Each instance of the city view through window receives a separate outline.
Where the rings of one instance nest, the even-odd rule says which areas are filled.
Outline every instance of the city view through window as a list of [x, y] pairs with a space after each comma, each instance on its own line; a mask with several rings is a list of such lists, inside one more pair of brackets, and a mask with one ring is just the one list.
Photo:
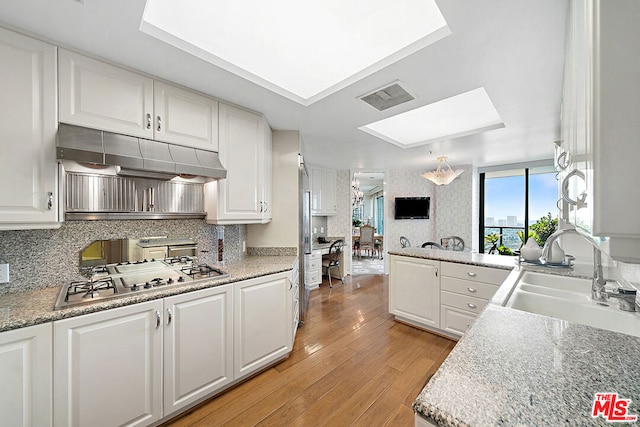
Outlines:
[[[554, 172], [546, 172], [546, 168], [536, 173], [535, 169], [529, 170], [529, 224], [525, 224], [525, 169], [485, 174], [484, 230], [484, 236], [496, 233], [501, 237], [496, 246], [502, 245], [514, 251], [518, 250], [523, 243], [517, 232], [524, 232], [524, 229], [550, 213], [554, 219], [557, 215], [557, 183]], [[484, 252], [488, 253], [493, 244], [485, 241], [484, 246]]]

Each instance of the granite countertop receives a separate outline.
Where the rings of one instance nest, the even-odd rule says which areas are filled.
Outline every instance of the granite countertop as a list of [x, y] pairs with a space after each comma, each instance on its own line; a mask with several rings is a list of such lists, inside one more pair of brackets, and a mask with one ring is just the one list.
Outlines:
[[[343, 241], [346, 238], [338, 236], [333, 236], [331, 237], [327, 237], [328, 243], [318, 243], [315, 239], [312, 243], [311, 248], [312, 250], [316, 250], [329, 249], [331, 245], [334, 241], [342, 239]], [[346, 245], [346, 240], [345, 242]]]
[[595, 394], [599, 392], [617, 392], [620, 398], [632, 400], [628, 408], [630, 414], [640, 415], [640, 338], [576, 324], [553, 318], [490, 304], [459, 342], [441, 367], [418, 396], [413, 406], [415, 411], [441, 426], [467, 426], [508, 425], [529, 426], [552, 425], [556, 426], [609, 425], [603, 418], [592, 418], [590, 414]]
[[[513, 284], [522, 269], [554, 274], [593, 278], [593, 265], [577, 265], [570, 269], [518, 264], [517, 258], [495, 255], [489, 255], [416, 248], [406, 248], [389, 254], [508, 269], [514, 269], [494, 298], [455, 347], [443, 364], [418, 396], [413, 406], [415, 411], [440, 426], [470, 426], [503, 425], [533, 426], [544, 425], [608, 425], [604, 418], [592, 418], [590, 414], [595, 393], [616, 391], [621, 398], [632, 400], [629, 410], [630, 414], [640, 415], [640, 338], [599, 329], [505, 307], [495, 303], [501, 293], [508, 293], [507, 282]], [[610, 270], [605, 269], [605, 276], [611, 277]]]
[[230, 278], [221, 280], [202, 281], [196, 283], [162, 288], [156, 291], [142, 293], [127, 297], [120, 298], [54, 311], [53, 308], [62, 285], [15, 293], [0, 294], [0, 332], [81, 315], [108, 309], [161, 298], [262, 276], [292, 270], [296, 256], [246, 256], [242, 260], [218, 266], [224, 271], [230, 274]]
[[412, 247], [394, 250], [389, 250], [388, 255], [395, 255], [459, 263], [473, 265], [503, 269], [513, 269], [517, 263], [517, 258], [498, 255], [493, 255], [460, 251], [456, 251]]

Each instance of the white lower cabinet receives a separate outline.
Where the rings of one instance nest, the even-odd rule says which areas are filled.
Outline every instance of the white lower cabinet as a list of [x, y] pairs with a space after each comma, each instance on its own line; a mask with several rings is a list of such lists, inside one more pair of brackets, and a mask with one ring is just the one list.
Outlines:
[[221, 389], [233, 380], [233, 320], [232, 311], [233, 285], [231, 284], [165, 298], [164, 302], [165, 316], [164, 339], [164, 416], [168, 415], [200, 399]]
[[471, 325], [508, 275], [510, 271], [493, 268], [447, 262], [441, 262], [441, 295], [440, 328], [450, 334], [462, 336]]
[[51, 323], [43, 324], [0, 333], [0, 424], [8, 426], [52, 426], [52, 328]]
[[318, 288], [322, 281], [322, 250], [314, 250], [309, 254], [305, 254], [305, 286], [310, 289]]
[[285, 272], [260, 278], [252, 279], [236, 283], [234, 290], [234, 375], [236, 379], [243, 377], [264, 367], [288, 354], [291, 349], [292, 323], [290, 318], [292, 299], [290, 288], [289, 272]]
[[466, 264], [392, 255], [390, 259], [389, 294], [389, 312], [399, 320], [404, 321], [419, 327], [423, 327], [456, 338], [462, 336], [471, 325], [509, 274], [508, 270]]
[[54, 322], [54, 425], [59, 426], [141, 426], [149, 424], [162, 418], [162, 299], [62, 320]]
[[[222, 390], [235, 381], [253, 373], [288, 354], [292, 348], [295, 307], [290, 271], [239, 282], [57, 321], [53, 323], [54, 356], [53, 417], [55, 426], [144, 426], [152, 424]], [[30, 424], [37, 425], [51, 425], [51, 407], [45, 407], [46, 393], [51, 401], [51, 324], [49, 330], [48, 354], [38, 355], [45, 358], [41, 369], [49, 369], [48, 384], [43, 375], [37, 376], [38, 384], [29, 384], [34, 393], [33, 401], [39, 403], [34, 408], [45, 422]], [[0, 409], [11, 408], [17, 415], [18, 401], [26, 393], [18, 394], [18, 379], [30, 376], [14, 373], [1, 376], [10, 380], [5, 384], [0, 383]], [[29, 342], [31, 332], [27, 328], [16, 331], [22, 333], [9, 348], [42, 349]], [[0, 334], [0, 375], [4, 366], [10, 366], [8, 357], [18, 360], [24, 351], [5, 357], [3, 339], [9, 335]], [[43, 349], [47, 342], [41, 337]]]
[[390, 256], [389, 298], [389, 312], [401, 320], [432, 328], [440, 328], [440, 280], [438, 276], [440, 261], [400, 256]]

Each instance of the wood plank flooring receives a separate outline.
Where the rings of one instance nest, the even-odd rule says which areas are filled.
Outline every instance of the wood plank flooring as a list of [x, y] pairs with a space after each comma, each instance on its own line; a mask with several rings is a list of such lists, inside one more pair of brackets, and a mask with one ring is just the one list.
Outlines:
[[205, 402], [181, 416], [164, 424], [173, 427], [202, 426], [349, 426], [413, 426], [412, 402], [455, 345], [455, 341], [396, 322], [388, 312], [388, 276], [376, 275], [360, 275], [346, 277], [344, 285], [334, 279], [334, 288], [329, 288], [325, 277], [320, 289], [312, 291], [306, 324], [298, 330], [293, 351], [289, 358], [215, 398]]

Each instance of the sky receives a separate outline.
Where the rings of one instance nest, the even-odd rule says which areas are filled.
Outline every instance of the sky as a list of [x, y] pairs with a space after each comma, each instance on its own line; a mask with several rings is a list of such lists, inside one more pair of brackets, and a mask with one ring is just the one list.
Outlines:
[[[496, 221], [514, 215], [518, 217], [518, 221], [524, 222], [524, 176], [511, 176], [513, 177], [490, 178], [485, 180], [485, 217], [494, 217]], [[530, 195], [530, 224], [551, 212], [553, 217], [557, 215], [556, 203], [558, 196], [558, 184], [555, 178], [555, 173], [529, 175]]]

